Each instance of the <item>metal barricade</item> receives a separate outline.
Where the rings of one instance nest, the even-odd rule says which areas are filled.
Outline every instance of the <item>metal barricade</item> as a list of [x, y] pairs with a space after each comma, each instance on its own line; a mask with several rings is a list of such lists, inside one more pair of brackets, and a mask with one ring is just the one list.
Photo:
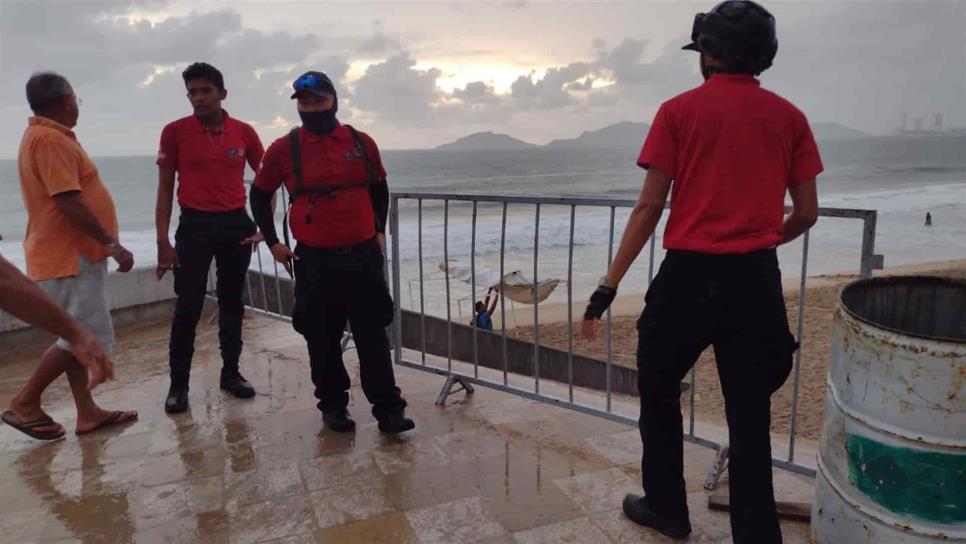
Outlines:
[[[425, 193], [409, 192], [391, 194], [389, 255], [387, 263], [395, 306], [395, 319], [390, 328], [396, 364], [440, 375], [445, 379], [436, 404], [445, 404], [447, 398], [460, 391], [472, 392], [477, 385], [630, 425], [637, 425], [637, 416], [614, 411], [612, 386], [613, 360], [612, 315], [609, 309], [604, 320], [607, 355], [604, 362], [605, 382], [601, 389], [603, 408], [579, 402], [575, 399], [573, 287], [576, 212], [578, 208], [609, 210], [607, 262], [600, 267], [608, 266], [613, 258], [617, 209], [633, 208], [635, 201], [626, 199], [571, 198]], [[499, 275], [502, 280], [506, 275], [508, 210], [510, 206], [532, 206], [534, 210], [533, 262], [533, 316], [532, 367], [527, 374], [533, 378], [529, 386], [521, 386], [519, 377], [510, 370], [505, 291], [499, 289], [501, 324], [499, 334], [502, 345], [502, 365], [491, 378], [480, 374], [477, 326], [472, 328], [472, 353], [461, 370], [454, 365], [450, 274], [444, 276], [446, 344], [445, 364], [434, 364], [427, 356], [427, 311], [424, 296], [425, 275], [424, 264], [424, 202], [442, 203], [442, 250], [444, 261], [448, 263], [450, 255], [451, 202], [470, 206], [470, 286], [472, 294], [477, 292], [477, 226], [479, 205], [484, 204], [500, 209]], [[567, 255], [567, 345], [565, 382], [556, 379], [555, 384], [566, 386], [566, 392], [559, 397], [541, 389], [540, 355], [542, 346], [540, 340], [539, 306], [536, 302], [540, 261], [540, 226], [541, 208], [562, 207], [569, 210], [569, 241]], [[401, 247], [400, 218], [402, 201], [414, 202], [418, 267], [419, 306], [408, 310], [418, 316], [419, 340], [407, 349], [419, 354], [415, 361], [410, 358], [403, 345], [403, 310], [401, 302]], [[259, 247], [254, 260], [257, 271], [250, 271], [248, 286], [248, 302], [259, 314], [290, 321], [290, 306], [294, 283], [290, 278], [280, 278], [277, 262], [268, 272]], [[882, 256], [874, 253], [877, 212], [873, 210], [820, 208], [819, 216], [860, 220], [864, 223], [859, 261], [860, 276], [864, 278], [882, 266]], [[727, 446], [697, 432], [695, 417], [695, 367], [689, 377], [689, 420], [685, 435], [687, 441], [718, 450], [718, 454], [709, 473], [706, 487], [713, 488], [727, 466]], [[814, 469], [796, 460], [796, 432], [802, 349], [798, 349], [794, 360], [788, 455], [773, 459], [774, 466], [814, 477]], [[797, 340], [803, 345], [805, 290], [808, 269], [809, 235], [803, 235], [797, 331]], [[648, 243], [648, 283], [655, 277], [656, 235]], [[347, 334], [342, 343], [344, 350], [350, 338]], [[268, 285], [274, 281], [274, 290]]]
[[[573, 289], [574, 226], [577, 207], [609, 209], [607, 265], [611, 264], [615, 235], [615, 213], [618, 208], [634, 208], [634, 200], [421, 193], [394, 193], [392, 197], [390, 220], [392, 237], [390, 262], [396, 314], [393, 329], [396, 364], [438, 374], [446, 378], [437, 402], [442, 405], [449, 396], [462, 390], [472, 391], [472, 385], [479, 385], [534, 400], [548, 403], [631, 425], [637, 425], [637, 418], [614, 411], [611, 379], [613, 366], [612, 314], [609, 309], [605, 318], [605, 340], [607, 345], [605, 397], [603, 409], [574, 401], [574, 366]], [[449, 263], [450, 203], [464, 203], [472, 206], [470, 247], [471, 293], [477, 293], [477, 228], [478, 206], [483, 203], [501, 207], [500, 262], [500, 277], [504, 279], [507, 247], [507, 214], [509, 205], [533, 206], [534, 211], [533, 266], [533, 343], [532, 386], [526, 387], [511, 383], [508, 377], [506, 307], [503, 288], [499, 290], [501, 313], [500, 335], [503, 343], [502, 380], [481, 376], [477, 345], [477, 326], [472, 329], [472, 360], [464, 362], [472, 365], [472, 371], [454, 369], [451, 302], [449, 274], [445, 274], [447, 349], [445, 366], [429, 364], [426, 351], [426, 310], [423, 287], [424, 201], [442, 202], [443, 208], [443, 261]], [[540, 209], [549, 206], [570, 207], [569, 246], [567, 265], [567, 306], [568, 338], [566, 396], [558, 397], [541, 391], [539, 304], [536, 299], [540, 253]], [[402, 322], [400, 248], [401, 243], [400, 226], [401, 201], [415, 201], [419, 270], [420, 299], [418, 311], [421, 331], [419, 360], [410, 360], [404, 350]], [[856, 219], [864, 222], [859, 268], [861, 277], [869, 277], [874, 269], [882, 267], [882, 257], [874, 253], [876, 210], [820, 208], [819, 216]], [[727, 464], [727, 446], [696, 433], [695, 412], [695, 367], [690, 372], [689, 422], [685, 437], [688, 441], [716, 449], [718, 454], [707, 481], [708, 488], [714, 487]], [[775, 466], [814, 477], [814, 469], [795, 461], [795, 442], [802, 349], [795, 354], [788, 456], [773, 459]], [[803, 344], [804, 302], [809, 250], [809, 232], [803, 236], [797, 332], [797, 340]], [[656, 237], [652, 235], [649, 245], [648, 284], [654, 277]]]

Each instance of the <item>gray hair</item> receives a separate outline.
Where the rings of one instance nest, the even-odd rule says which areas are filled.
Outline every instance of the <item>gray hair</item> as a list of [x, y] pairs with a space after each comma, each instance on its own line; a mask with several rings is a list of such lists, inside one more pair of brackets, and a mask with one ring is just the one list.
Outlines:
[[72, 87], [66, 78], [54, 72], [36, 72], [31, 76], [26, 85], [26, 97], [31, 109], [35, 112], [41, 111], [49, 108], [54, 105], [62, 98], [72, 93]]

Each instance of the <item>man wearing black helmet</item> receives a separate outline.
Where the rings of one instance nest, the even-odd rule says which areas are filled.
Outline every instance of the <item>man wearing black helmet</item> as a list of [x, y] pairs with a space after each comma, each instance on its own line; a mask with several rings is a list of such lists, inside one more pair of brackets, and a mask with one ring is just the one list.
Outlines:
[[[292, 84], [302, 126], [275, 141], [267, 151], [251, 191], [251, 210], [275, 259], [291, 272], [294, 261], [295, 301], [292, 319], [294, 328], [306, 338], [315, 393], [326, 427], [338, 432], [348, 432], [356, 428], [347, 411], [350, 382], [344, 366], [340, 341], [347, 322], [350, 324], [360, 361], [360, 379], [381, 433], [394, 434], [414, 429], [414, 422], [404, 416], [405, 401], [395, 383], [386, 329], [395, 313], [383, 272], [384, 229], [388, 208], [388, 186], [378, 149], [371, 137], [337, 121], [337, 95], [333, 84], [323, 72], [306, 72]], [[290, 195], [290, 221], [285, 226], [286, 244], [278, 240], [270, 201], [273, 193], [284, 183]], [[294, 253], [288, 246], [288, 225], [298, 243]]]
[[[645, 496], [627, 495], [622, 506], [628, 518], [673, 538], [685, 538], [691, 531], [683, 469], [682, 425], [678, 384], [708, 345], [713, 347], [724, 396], [730, 443], [730, 493], [732, 534], [735, 544], [769, 544], [782, 542], [772, 483], [770, 439], [770, 396], [788, 378], [796, 345], [788, 326], [775, 247], [798, 237], [816, 222], [818, 208], [815, 178], [823, 169], [806, 117], [788, 101], [760, 87], [756, 77], [771, 65], [777, 49], [774, 18], [762, 6], [750, 1], [726, 1], [695, 17], [691, 43], [683, 49], [698, 51], [705, 83], [664, 103], [656, 115], [637, 163], [648, 172], [637, 204], [630, 217], [614, 262], [589, 301], [582, 327], [583, 336], [593, 338], [597, 322], [615, 297], [618, 284], [656, 227], [670, 190], [671, 208], [663, 240], [667, 255], [646, 294], [646, 305], [639, 320], [638, 366], [641, 401], [640, 427], [644, 449], [642, 467]], [[782, 219], [785, 192], [791, 195], [793, 213]]]

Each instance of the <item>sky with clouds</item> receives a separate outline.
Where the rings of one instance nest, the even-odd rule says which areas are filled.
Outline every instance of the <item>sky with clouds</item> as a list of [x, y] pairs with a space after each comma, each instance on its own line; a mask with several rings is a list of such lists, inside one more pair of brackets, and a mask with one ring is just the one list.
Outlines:
[[[337, 82], [341, 119], [371, 133], [383, 148], [427, 148], [479, 131], [504, 132], [538, 144], [623, 121], [649, 122], [661, 101], [699, 84], [696, 54], [679, 50], [687, 41], [694, 13], [708, 10], [714, 3], [666, 1], [600, 2], [482, 1], [470, 2], [348, 2], [125, 0], [0, 0], [0, 158], [14, 158], [29, 112], [23, 92], [24, 82], [36, 70], [56, 70], [69, 78], [83, 103], [77, 133], [91, 155], [151, 155], [164, 123], [191, 113], [179, 72], [189, 63], [203, 59], [224, 71], [229, 95], [224, 107], [233, 115], [254, 125], [266, 144], [299, 121], [289, 91], [292, 79], [307, 69], [321, 69]], [[966, 1], [889, 1], [802, 0], [764, 2], [777, 18], [780, 47], [774, 67], [762, 75], [763, 85], [791, 99], [814, 121], [834, 121], [873, 133], [888, 133], [898, 125], [901, 113], [932, 119], [933, 113], [943, 113], [948, 126], [966, 126]]]

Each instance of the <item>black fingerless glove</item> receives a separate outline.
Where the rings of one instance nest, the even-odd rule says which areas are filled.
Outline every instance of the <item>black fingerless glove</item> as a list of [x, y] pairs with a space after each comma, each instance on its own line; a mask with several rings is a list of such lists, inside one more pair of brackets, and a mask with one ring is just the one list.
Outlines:
[[602, 286], [598, 286], [592, 295], [584, 314], [584, 319], [600, 319], [616, 297], [617, 292], [616, 288]]

